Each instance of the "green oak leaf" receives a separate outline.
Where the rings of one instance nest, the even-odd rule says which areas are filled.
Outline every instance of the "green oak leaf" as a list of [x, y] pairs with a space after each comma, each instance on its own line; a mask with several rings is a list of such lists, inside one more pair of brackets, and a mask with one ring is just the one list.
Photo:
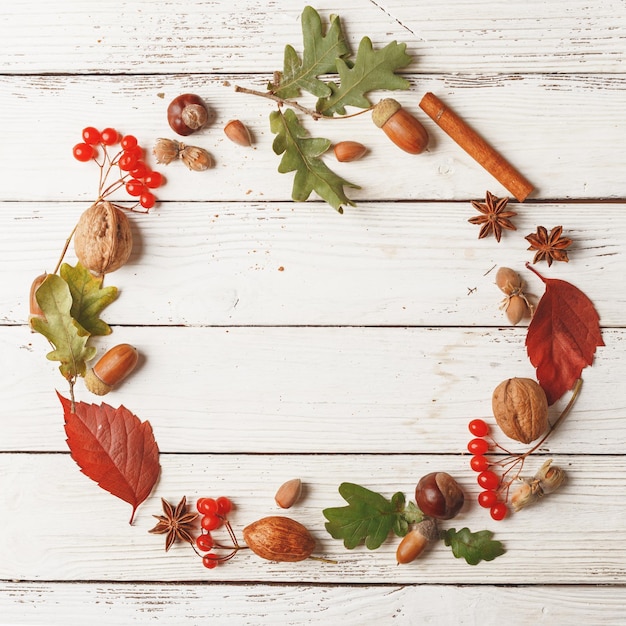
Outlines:
[[343, 213], [342, 204], [355, 205], [345, 194], [344, 187], [359, 188], [358, 186], [347, 181], [330, 170], [320, 157], [331, 145], [331, 140], [320, 138], [311, 138], [306, 130], [300, 123], [293, 109], [287, 109], [284, 113], [280, 110], [272, 112], [270, 116], [270, 128], [276, 136], [273, 143], [273, 150], [278, 155], [283, 155], [278, 168], [279, 173], [296, 172], [292, 190], [292, 199], [297, 202], [305, 202], [313, 191], [337, 210]]
[[396, 74], [396, 70], [406, 67], [411, 62], [411, 58], [406, 52], [406, 44], [394, 42], [390, 43], [382, 49], [374, 50], [371, 40], [365, 36], [360, 43], [356, 58], [352, 66], [342, 59], [337, 59], [336, 63], [340, 78], [340, 84], [327, 83], [333, 93], [319, 99], [316, 106], [317, 111], [325, 116], [342, 115], [346, 114], [345, 106], [353, 106], [361, 108], [370, 108], [371, 103], [365, 94], [377, 90], [389, 90], [408, 89], [410, 85], [409, 81]]
[[326, 35], [324, 35], [321, 17], [314, 8], [306, 6], [301, 17], [304, 45], [302, 61], [293, 47], [288, 44], [285, 49], [283, 71], [278, 84], [274, 85], [270, 84], [269, 89], [277, 96], [281, 98], [294, 98], [300, 95], [302, 89], [320, 98], [329, 96], [331, 92], [326, 83], [318, 79], [319, 75], [337, 72], [336, 59], [350, 55], [350, 49], [344, 37], [339, 16], [330, 16], [330, 27]]
[[348, 506], [323, 509], [323, 514], [328, 521], [325, 525], [326, 529], [334, 539], [343, 539], [344, 545], [347, 549], [353, 549], [364, 541], [367, 548], [371, 550], [376, 549], [384, 542], [392, 530], [400, 536], [407, 533], [399, 525], [398, 521], [402, 516], [402, 511], [404, 507], [404, 494], [395, 494], [391, 501], [380, 494], [353, 483], [344, 482], [339, 487], [339, 493], [348, 502]]
[[79, 263], [74, 267], [64, 263], [60, 269], [60, 275], [68, 285], [72, 298], [71, 316], [90, 334], [96, 336], [107, 335], [112, 332], [110, 326], [99, 318], [101, 311], [118, 297], [118, 289], [113, 286], [102, 288], [103, 276], [96, 277]]
[[477, 532], [472, 532], [466, 527], [458, 531], [454, 528], [443, 531], [441, 534], [446, 546], [450, 546], [455, 557], [458, 558], [464, 558], [469, 565], [477, 565], [481, 560], [490, 561], [506, 552], [501, 542], [492, 539], [493, 535], [491, 531], [485, 530]]
[[45, 336], [55, 349], [47, 354], [48, 359], [54, 361], [60, 361], [60, 372], [67, 380], [72, 381], [78, 376], [84, 376], [86, 369], [86, 362], [94, 357], [97, 349], [86, 345], [90, 334], [72, 317], [71, 312], [73, 301], [69, 286], [61, 277], [54, 274], [49, 274], [37, 290], [36, 299], [44, 314], [45, 318], [37, 317], [31, 318], [30, 323], [33, 330]]

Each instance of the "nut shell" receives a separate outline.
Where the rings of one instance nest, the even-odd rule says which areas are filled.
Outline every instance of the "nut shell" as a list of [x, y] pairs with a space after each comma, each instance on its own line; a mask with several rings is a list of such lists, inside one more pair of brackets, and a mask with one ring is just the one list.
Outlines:
[[315, 547], [315, 540], [304, 526], [293, 519], [281, 516], [270, 516], [261, 519], [249, 525], [243, 529], [243, 536], [246, 543], [256, 554], [262, 558], [273, 561], [292, 562], [302, 561], [311, 555]]
[[96, 275], [100, 275], [116, 271], [128, 261], [132, 250], [132, 234], [129, 221], [124, 213], [107, 201], [101, 201], [93, 205], [82, 214], [77, 225], [74, 237], [74, 246], [76, 255], [81, 264]]
[[494, 416], [499, 426], [506, 436], [526, 444], [532, 442], [545, 432], [548, 426], [548, 404], [545, 392], [537, 382], [528, 378], [512, 378], [504, 381], [497, 386], [493, 393], [492, 400], [492, 408]]

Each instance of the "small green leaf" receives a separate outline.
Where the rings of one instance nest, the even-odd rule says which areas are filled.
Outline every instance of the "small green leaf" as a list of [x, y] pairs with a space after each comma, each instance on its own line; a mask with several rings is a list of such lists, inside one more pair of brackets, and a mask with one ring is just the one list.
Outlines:
[[442, 532], [442, 537], [446, 545], [451, 547], [455, 558], [464, 558], [469, 565], [477, 565], [481, 560], [490, 561], [505, 553], [505, 549], [500, 541], [492, 540], [493, 534], [491, 531], [485, 530], [473, 533], [466, 527], [457, 532], [454, 528], [446, 530]]
[[324, 509], [323, 514], [328, 521], [324, 526], [334, 539], [343, 539], [344, 545], [347, 549], [353, 549], [364, 541], [367, 548], [371, 550], [376, 549], [383, 543], [397, 524], [402, 514], [396, 510], [394, 503], [377, 493], [356, 484], [344, 482], [339, 487], [339, 493], [348, 502], [348, 506]]
[[79, 263], [74, 267], [64, 263], [60, 269], [60, 275], [68, 285], [72, 298], [71, 316], [91, 335], [106, 335], [111, 333], [111, 327], [98, 317], [101, 311], [116, 299], [118, 294], [118, 289], [113, 286], [102, 288], [103, 276], [95, 277], [84, 267]]
[[30, 322], [33, 330], [43, 335], [48, 339], [55, 349], [46, 355], [49, 360], [60, 361], [59, 369], [64, 377], [70, 381], [75, 380], [77, 376], [84, 376], [86, 368], [86, 362], [95, 356], [96, 348], [86, 346], [90, 334], [70, 315], [73, 302], [69, 286], [61, 277], [54, 274], [49, 274], [37, 290], [36, 297], [38, 303], [44, 314], [45, 318], [33, 317]]
[[406, 44], [398, 44], [395, 40], [380, 50], [374, 50], [371, 40], [365, 36], [361, 41], [354, 64], [350, 66], [344, 59], [337, 59], [336, 63], [340, 78], [340, 84], [328, 83], [333, 94], [319, 99], [316, 106], [318, 112], [325, 116], [342, 115], [346, 114], [345, 106], [349, 105], [361, 108], [370, 108], [371, 103], [365, 94], [377, 90], [387, 90], [408, 89], [410, 85], [409, 81], [396, 74], [396, 70], [406, 67], [411, 61], [411, 57], [405, 52]]
[[269, 84], [269, 88], [277, 96], [281, 98], [294, 98], [300, 95], [302, 88], [319, 98], [330, 96], [330, 87], [316, 77], [323, 74], [336, 73], [336, 60], [350, 54], [350, 49], [344, 37], [339, 16], [331, 16], [328, 32], [324, 36], [322, 21], [315, 8], [308, 6], [304, 9], [301, 17], [304, 47], [302, 61], [292, 46], [287, 45], [285, 49], [283, 71], [278, 85]]
[[273, 149], [276, 154], [283, 156], [278, 168], [279, 173], [296, 172], [292, 190], [292, 199], [297, 202], [303, 202], [307, 200], [312, 191], [316, 192], [319, 196], [341, 213], [343, 204], [355, 205], [345, 194], [344, 186], [355, 188], [359, 187], [343, 179], [330, 170], [319, 157], [327, 151], [331, 144], [330, 140], [319, 138], [310, 138], [305, 128], [300, 123], [293, 109], [287, 109], [284, 113], [280, 110], [270, 113], [270, 124], [272, 132], [276, 134], [273, 145]]

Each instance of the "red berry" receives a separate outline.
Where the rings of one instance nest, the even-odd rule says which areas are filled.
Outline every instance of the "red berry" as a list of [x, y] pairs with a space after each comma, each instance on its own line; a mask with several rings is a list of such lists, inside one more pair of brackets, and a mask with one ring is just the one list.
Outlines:
[[156, 188], [160, 187], [163, 183], [163, 176], [159, 172], [151, 171], [145, 174], [143, 178], [144, 180], [144, 184], [149, 188]]
[[136, 197], [140, 196], [146, 189], [144, 184], [140, 181], [134, 178], [128, 180], [125, 185], [126, 190], [129, 195]]
[[508, 512], [508, 508], [505, 502], [496, 502], [490, 509], [490, 515], [494, 520], [499, 521], [505, 518]]
[[156, 201], [154, 194], [152, 194], [148, 191], [144, 191], [141, 195], [139, 199], [139, 204], [145, 209], [151, 209]]
[[219, 556], [213, 553], [208, 553], [203, 556], [202, 561], [205, 568], [211, 569], [215, 568], [219, 562]]
[[142, 160], [138, 160], [134, 167], [130, 171], [131, 177], [138, 179], [143, 179], [149, 172], [147, 165]]
[[489, 443], [485, 439], [479, 438], [474, 438], [468, 443], [467, 448], [469, 452], [475, 455], [483, 455], [488, 451], [489, 447]]
[[140, 203], [142, 207], [148, 209], [152, 208], [155, 204], [156, 200], [155, 196], [151, 193], [145, 190], [140, 197]]
[[95, 154], [94, 148], [90, 145], [86, 143], [79, 143], [74, 146], [73, 151], [73, 155], [75, 159], [82, 162], [86, 162], [93, 158]]
[[211, 515], [217, 513], [217, 501], [212, 498], [199, 498], [196, 504], [196, 507], [198, 512], [203, 515]]
[[119, 140], [119, 133], [115, 129], [111, 128], [105, 128], [100, 134], [102, 144], [110, 146], [116, 144]]
[[138, 161], [137, 157], [133, 154], [127, 153], [128, 152], [123, 152], [119, 160], [119, 166], [121, 170], [125, 171], [129, 171], [135, 166]]
[[230, 499], [226, 497], [222, 496], [217, 499], [217, 504], [218, 508], [217, 511], [218, 515], [225, 516], [232, 511], [232, 503]]
[[468, 426], [470, 433], [477, 437], [482, 437], [486, 436], [489, 432], [489, 427], [484, 420], [480, 419], [475, 419], [470, 421]]
[[486, 508], [490, 508], [498, 501], [498, 496], [496, 492], [492, 490], [487, 490], [480, 493], [479, 494], [477, 499], [480, 506]]
[[99, 131], [94, 127], [87, 127], [83, 129], [82, 134], [83, 139], [87, 144], [91, 145], [95, 145], [101, 143], [101, 135]]
[[213, 548], [214, 542], [210, 534], [204, 533], [198, 536], [196, 540], [196, 544], [199, 550], [207, 552]]
[[477, 472], [481, 472], [487, 470], [489, 466], [489, 462], [487, 458], [481, 455], [476, 455], [472, 457], [470, 463], [471, 469]]
[[124, 135], [121, 140], [121, 147], [125, 150], [131, 149], [137, 146], [138, 142], [136, 137], [132, 135]]
[[488, 490], [494, 490], [498, 487], [500, 480], [498, 476], [494, 472], [487, 470], [480, 473], [477, 478], [477, 482], [483, 489]]
[[222, 523], [222, 519], [215, 514], [205, 514], [201, 519], [201, 527], [207, 531], [211, 531], [217, 529]]

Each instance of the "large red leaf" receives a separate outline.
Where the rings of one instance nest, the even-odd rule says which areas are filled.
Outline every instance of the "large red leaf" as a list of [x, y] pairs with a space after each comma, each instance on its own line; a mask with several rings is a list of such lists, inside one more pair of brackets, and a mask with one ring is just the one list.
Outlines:
[[112, 494], [132, 505], [131, 524], [137, 507], [148, 497], [158, 478], [160, 471], [159, 452], [150, 423], [141, 421], [123, 406], [116, 409], [104, 403], [100, 405], [77, 402], [73, 413], [70, 400], [57, 393], [63, 406], [67, 441], [72, 457], [80, 467], [82, 472]]
[[533, 365], [536, 369], [538, 382], [545, 391], [549, 404], [553, 404], [566, 392], [571, 389], [580, 377], [583, 368], [592, 364], [596, 348], [604, 345], [599, 324], [599, 316], [592, 303], [583, 292], [571, 284], [562, 280], [545, 278], [531, 267], [527, 265], [546, 284], [546, 290], [539, 302], [528, 329], [526, 340], [527, 352]]

